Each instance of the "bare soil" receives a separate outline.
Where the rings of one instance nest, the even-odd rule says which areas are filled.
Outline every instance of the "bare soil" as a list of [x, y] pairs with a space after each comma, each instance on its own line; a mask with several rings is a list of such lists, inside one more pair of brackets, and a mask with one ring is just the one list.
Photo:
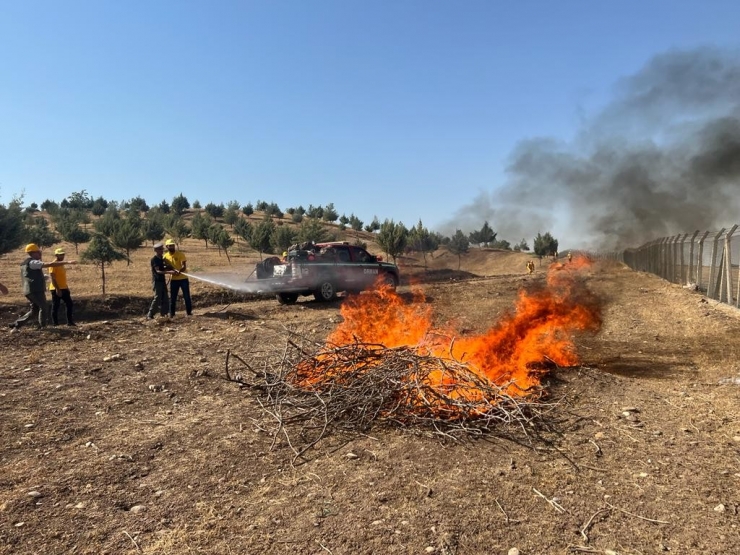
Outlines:
[[[194, 284], [195, 316], [150, 322], [141, 317], [150, 299], [145, 257], [132, 269], [114, 265], [109, 296], [103, 303], [95, 293], [96, 275], [89, 267], [71, 271], [70, 285], [80, 302], [79, 328], [0, 330], [0, 554], [54, 554], [305, 553], [362, 554], [395, 553], [505, 554], [515, 547], [523, 554], [576, 553], [736, 553], [740, 542], [740, 388], [739, 384], [740, 324], [738, 312], [648, 274], [636, 273], [616, 264], [597, 263], [586, 274], [584, 283], [604, 300], [604, 324], [600, 333], [576, 338], [582, 366], [555, 370], [547, 381], [551, 399], [559, 401], [541, 430], [459, 443], [444, 440], [427, 430], [374, 429], [365, 435], [327, 437], [299, 464], [291, 465], [292, 450], [254, 425], [261, 416], [259, 393], [223, 379], [227, 349], [247, 360], [261, 349], [284, 343], [286, 329], [320, 341], [338, 324], [341, 301], [323, 304], [305, 298], [291, 307]], [[478, 251], [462, 259], [435, 256], [424, 273], [422, 260], [403, 260], [404, 272], [422, 287], [439, 323], [453, 323], [463, 334], [483, 332], [512, 305], [520, 288], [545, 277], [545, 268], [525, 277], [526, 255]], [[17, 290], [15, 262], [1, 261], [0, 280], [17, 292], [0, 303], [3, 326], [25, 308]]]

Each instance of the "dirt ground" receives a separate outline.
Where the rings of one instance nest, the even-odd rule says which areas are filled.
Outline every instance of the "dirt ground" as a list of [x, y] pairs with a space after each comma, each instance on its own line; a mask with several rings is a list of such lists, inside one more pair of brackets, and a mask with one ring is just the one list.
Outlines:
[[[292, 451], [254, 425], [261, 416], [259, 393], [223, 379], [227, 349], [249, 361], [261, 348], [286, 342], [286, 329], [320, 341], [339, 323], [341, 302], [319, 303], [306, 298], [289, 307], [270, 299], [253, 299], [205, 288], [196, 290], [195, 317], [153, 322], [142, 319], [149, 293], [113, 295], [104, 303], [81, 294], [80, 327], [0, 332], [0, 554], [332, 553], [336, 555], [396, 553], [487, 554], [613, 553], [736, 553], [740, 540], [740, 321], [737, 311], [656, 278], [615, 264], [598, 263], [587, 271], [584, 283], [604, 300], [604, 325], [599, 333], [576, 338], [582, 366], [554, 371], [546, 381], [556, 407], [547, 417], [547, 431], [513, 440], [498, 436], [455, 444], [425, 430], [413, 432], [381, 427], [352, 437], [329, 436], [308, 453], [305, 463], [291, 465]], [[439, 323], [453, 323], [464, 334], [485, 331], [512, 305], [520, 288], [545, 277], [544, 266], [532, 276], [523, 276], [525, 255], [483, 251], [458, 273], [456, 256], [430, 265], [429, 283], [420, 283]], [[5, 298], [0, 306], [3, 327], [23, 308], [19, 296]], [[423, 281], [419, 264], [405, 268]]]

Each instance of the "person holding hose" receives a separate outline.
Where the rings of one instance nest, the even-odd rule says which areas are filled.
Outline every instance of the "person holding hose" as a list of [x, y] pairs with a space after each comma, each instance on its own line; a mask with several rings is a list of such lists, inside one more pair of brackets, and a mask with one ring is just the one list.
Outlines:
[[30, 320], [37, 320], [39, 327], [46, 327], [48, 319], [48, 308], [46, 298], [46, 285], [43, 268], [52, 268], [70, 264], [75, 265], [78, 261], [69, 261], [57, 260], [45, 264], [41, 259], [41, 249], [34, 243], [30, 243], [24, 248], [28, 256], [21, 264], [21, 270], [22, 290], [31, 305], [30, 310], [9, 326], [15, 329], [19, 328]]
[[187, 273], [187, 261], [184, 253], [176, 249], [176, 244], [174, 240], [169, 239], [164, 243], [167, 251], [164, 255], [164, 262], [175, 272], [172, 276], [170, 282], [170, 303], [169, 316], [174, 318], [178, 294], [181, 290], [185, 304], [186, 314], [192, 317], [192, 304], [190, 295], [189, 284]]
[[[68, 286], [67, 281], [66, 268], [63, 266], [53, 266], [49, 268], [50, 283], [49, 287], [52, 297], [52, 303], [51, 320], [53, 325], [58, 325], [58, 314], [61, 302], [64, 301], [66, 312], [66, 320], [68, 326], [76, 326], [73, 317], [73, 303]], [[57, 261], [64, 261], [65, 251], [61, 248], [57, 248], [54, 252]]]

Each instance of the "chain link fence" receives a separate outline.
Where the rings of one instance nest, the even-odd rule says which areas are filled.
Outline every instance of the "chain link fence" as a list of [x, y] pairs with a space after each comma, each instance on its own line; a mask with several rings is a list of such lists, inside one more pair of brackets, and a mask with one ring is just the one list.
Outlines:
[[649, 272], [657, 275], [671, 282], [692, 287], [713, 299], [740, 307], [740, 273], [738, 263], [740, 259], [740, 234], [734, 235], [739, 225], [735, 225], [728, 229], [724, 228], [717, 231], [699, 231], [656, 239], [637, 248], [610, 254], [608, 257], [622, 262], [634, 270]]

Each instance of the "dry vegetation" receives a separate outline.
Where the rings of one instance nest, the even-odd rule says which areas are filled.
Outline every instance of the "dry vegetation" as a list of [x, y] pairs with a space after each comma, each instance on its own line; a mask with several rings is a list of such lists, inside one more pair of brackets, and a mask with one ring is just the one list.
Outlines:
[[[0, 330], [0, 435], [0, 553], [178, 554], [183, 553], [387, 553], [504, 554], [517, 547], [522, 554], [571, 553], [733, 553], [740, 543], [740, 453], [739, 386], [740, 324], [736, 311], [656, 278], [614, 265], [596, 265], [586, 274], [586, 284], [604, 300], [604, 324], [600, 333], [576, 338], [583, 365], [552, 372], [546, 384], [553, 409], [525, 435], [504, 430], [479, 440], [453, 441], [423, 426], [390, 427], [380, 424], [365, 430], [329, 434], [298, 458], [283, 437], [264, 424], [264, 392], [225, 379], [228, 351], [255, 367], [285, 347], [292, 336], [317, 345], [338, 325], [340, 303], [320, 303], [306, 299], [285, 307], [270, 299], [249, 298], [194, 281], [195, 317], [147, 322], [142, 318], [150, 298], [148, 249], [141, 249], [130, 266], [116, 262], [109, 272], [108, 299], [100, 299], [97, 269], [85, 266], [69, 270], [71, 292], [80, 305], [78, 329]], [[402, 259], [402, 273], [421, 284], [438, 323], [453, 324], [462, 334], [481, 333], [511, 307], [520, 287], [543, 279], [545, 268], [524, 277], [525, 255], [475, 250], [465, 257], [458, 273], [456, 257], [437, 252], [425, 274], [418, 259]], [[235, 250], [231, 266], [212, 249], [190, 239], [184, 244], [192, 270], [248, 273], [258, 257]], [[25, 309], [18, 291], [18, 263], [23, 255], [18, 251], [0, 259], [0, 279], [12, 292], [0, 300], [3, 324]], [[245, 370], [232, 358], [230, 376]]]

